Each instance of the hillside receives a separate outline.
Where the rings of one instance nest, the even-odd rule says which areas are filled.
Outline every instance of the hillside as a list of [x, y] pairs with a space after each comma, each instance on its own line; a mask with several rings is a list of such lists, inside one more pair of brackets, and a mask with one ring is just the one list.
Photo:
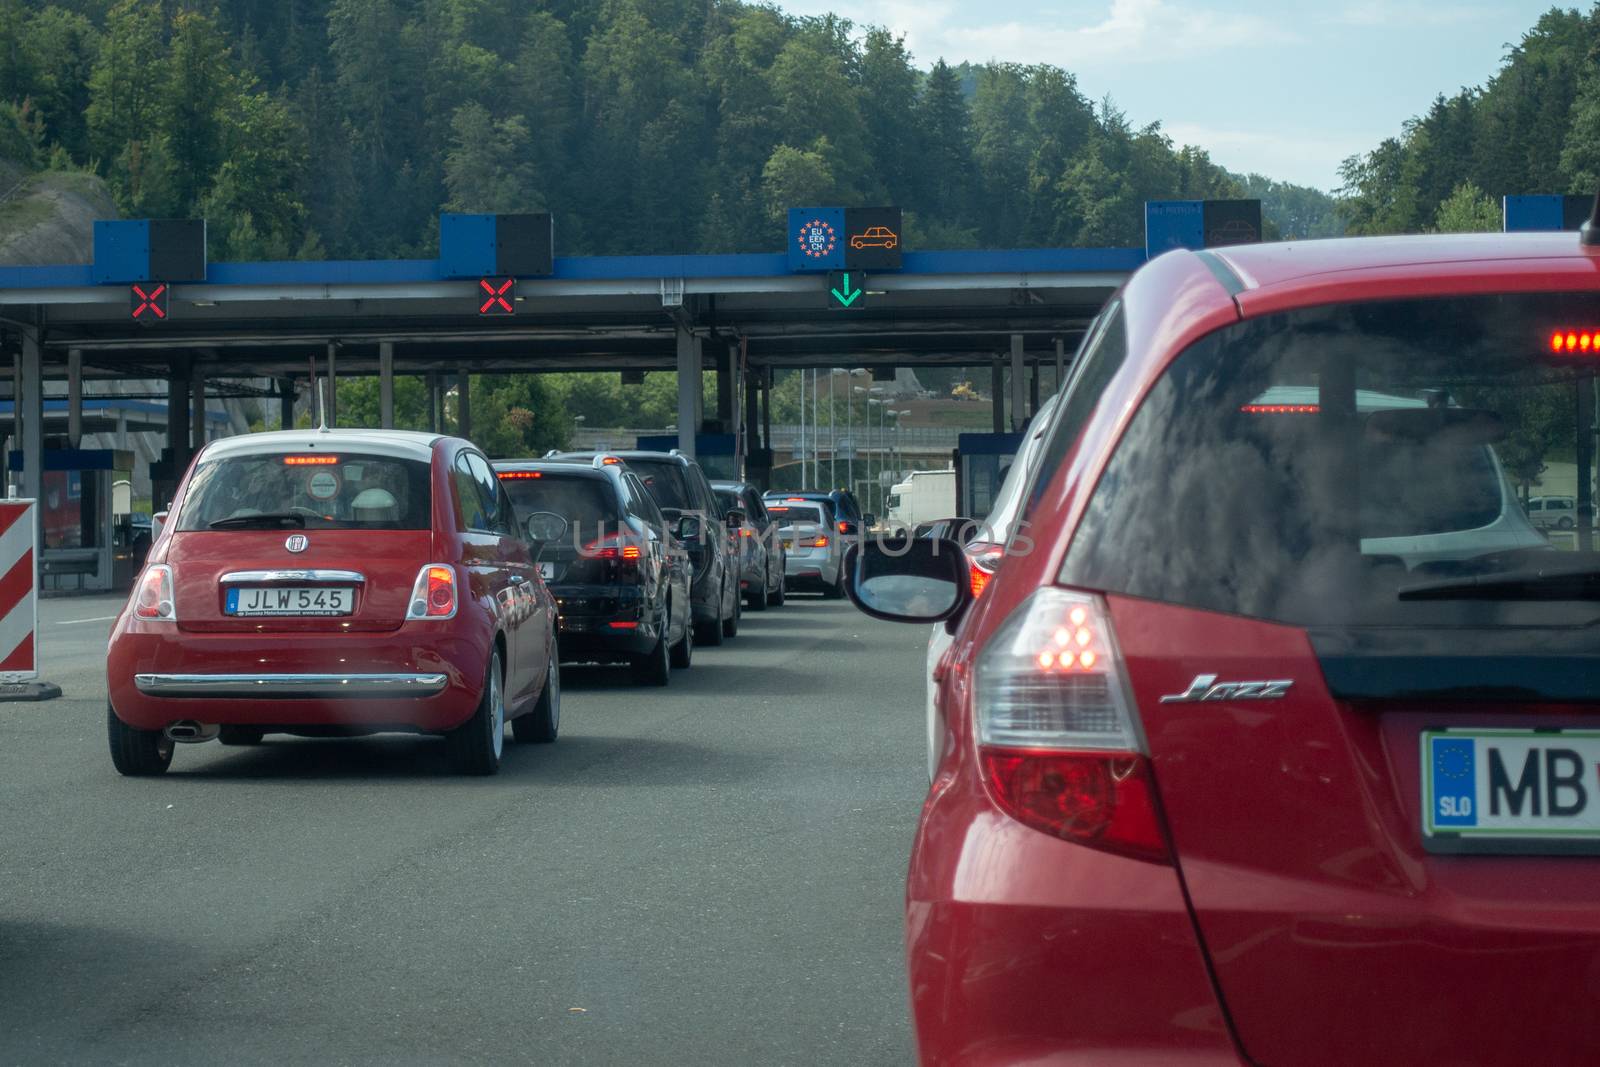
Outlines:
[[0, 265], [88, 263], [92, 258], [92, 221], [117, 217], [117, 209], [102, 178], [77, 171], [28, 173], [13, 164], [0, 163]]

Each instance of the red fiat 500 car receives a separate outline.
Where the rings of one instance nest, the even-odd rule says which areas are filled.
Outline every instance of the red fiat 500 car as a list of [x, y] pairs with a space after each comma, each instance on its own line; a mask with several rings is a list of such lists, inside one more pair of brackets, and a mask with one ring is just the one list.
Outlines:
[[[942, 755], [917, 832], [907, 891], [907, 951], [918, 1044], [925, 1063], [1575, 1064], [1600, 1062], [1600, 575], [1593, 507], [1596, 374], [1600, 369], [1600, 257], [1571, 234], [1397, 238], [1254, 246], [1160, 256], [1131, 279], [1095, 323], [1078, 356], [1023, 508], [1033, 551], [1016, 551], [973, 602], [959, 545], [924, 541], [858, 549], [850, 592], [868, 613], [917, 623], [965, 616], [938, 673]], [[1539, 531], [1522, 509], [1530, 494], [1576, 496], [1575, 531]]]
[[348, 735], [393, 730], [445, 734], [454, 765], [464, 773], [493, 774], [498, 768], [508, 718], [518, 741], [552, 742], [559, 728], [560, 686], [553, 636], [554, 605], [533, 564], [507, 496], [485, 457], [466, 441], [419, 433], [355, 430], [258, 433], [212, 443], [197, 456], [112, 635], [108, 659], [108, 729], [113, 762], [124, 775], [160, 774], [169, 767], [175, 741], [251, 744], [269, 732]]

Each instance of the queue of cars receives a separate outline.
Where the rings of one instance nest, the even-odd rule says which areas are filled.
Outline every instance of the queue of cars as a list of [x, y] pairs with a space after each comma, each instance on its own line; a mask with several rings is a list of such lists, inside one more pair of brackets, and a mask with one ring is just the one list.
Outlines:
[[125, 608], [114, 624], [108, 652], [108, 738], [114, 765], [123, 775], [159, 775], [169, 767], [177, 742], [257, 743], [268, 733], [342, 737], [396, 731], [443, 735], [457, 771], [492, 775], [500, 766], [507, 723], [517, 741], [549, 744], [559, 734], [563, 662], [623, 665], [641, 685], [666, 686], [673, 670], [691, 667], [696, 643], [716, 645], [737, 634], [742, 603], [764, 608], [785, 602], [785, 549], [759, 496], [747, 485], [729, 485], [721, 502], [698, 464], [680, 453], [558, 453], [536, 460], [489, 461], [471, 442], [434, 433], [324, 429], [234, 436], [205, 446], [180, 485]]
[[950, 627], [952, 639], [934, 667], [936, 766], [913, 846], [906, 896], [906, 949], [918, 1052], [925, 1063], [1577, 1064], [1600, 1060], [1594, 961], [1600, 957], [1600, 729], [1600, 551], [1567, 532], [1565, 498], [1524, 512], [1507, 471], [1512, 457], [1573, 456], [1588, 464], [1586, 396], [1600, 369], [1600, 256], [1569, 233], [1324, 240], [1166, 253], [1136, 272], [1091, 326], [1021, 482], [1010, 540], [982, 577], [956, 538], [861, 543], [845, 569], [851, 599], [876, 618]]

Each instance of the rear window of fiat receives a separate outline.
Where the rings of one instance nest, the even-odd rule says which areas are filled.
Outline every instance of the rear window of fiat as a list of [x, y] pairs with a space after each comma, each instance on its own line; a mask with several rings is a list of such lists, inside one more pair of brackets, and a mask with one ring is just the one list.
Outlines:
[[356, 453], [272, 453], [233, 455], [202, 461], [192, 476], [177, 527], [179, 531], [263, 528], [422, 530], [431, 528], [431, 467], [427, 461]]
[[[1542, 294], [1382, 302], [1322, 307], [1246, 321], [1206, 337], [1176, 358], [1147, 396], [1103, 472], [1068, 551], [1060, 576], [1066, 584], [1299, 625], [1535, 625], [1588, 623], [1596, 613], [1592, 581], [1580, 576], [1600, 566], [1591, 533], [1536, 527], [1524, 506], [1536, 495], [1571, 493], [1588, 477], [1578, 452], [1578, 402], [1592, 403], [1600, 357], [1564, 351], [1566, 331], [1600, 327], [1600, 297]], [[1572, 576], [1523, 580], [1542, 571]]]

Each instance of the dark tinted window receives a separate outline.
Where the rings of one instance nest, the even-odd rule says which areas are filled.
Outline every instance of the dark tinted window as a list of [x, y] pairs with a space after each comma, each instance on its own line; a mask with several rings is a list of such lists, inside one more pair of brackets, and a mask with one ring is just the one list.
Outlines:
[[781, 526], [796, 524], [821, 524], [825, 522], [822, 505], [814, 503], [804, 504], [781, 504], [770, 506], [769, 511], [774, 522]]
[[1120, 303], [1112, 303], [1085, 336], [1085, 342], [1074, 361], [1065, 386], [1065, 395], [1035, 471], [1022, 516], [1027, 519], [1092, 415], [1104, 390], [1126, 359], [1127, 345], [1125, 326]]
[[460, 528], [472, 531], [491, 532], [490, 518], [483, 491], [471, 470], [466, 453], [460, 453], [451, 469], [451, 477]]
[[349, 453], [292, 454], [272, 453], [230, 456], [201, 463], [191, 479], [177, 530], [206, 530], [211, 522], [263, 514], [292, 513], [302, 516], [308, 529], [427, 529], [431, 527], [430, 464], [425, 461]]
[[700, 507], [695, 503], [684, 475], [684, 468], [674, 460], [653, 460], [633, 459], [627, 461], [627, 465], [638, 477], [655, 500], [659, 507], [677, 509], [681, 511], [696, 510]]
[[509, 478], [505, 484], [518, 514], [524, 517], [538, 511], [548, 511], [562, 516], [586, 538], [603, 525], [613, 530], [622, 518], [614, 490], [608, 482], [601, 479], [579, 475], [564, 476], [546, 471], [539, 479]]
[[1397, 596], [1407, 586], [1545, 567], [1581, 566], [1586, 558], [1555, 551], [1580, 548], [1579, 533], [1535, 529], [1519, 502], [1539, 489], [1567, 489], [1577, 483], [1575, 413], [1577, 391], [1594, 389], [1593, 364], [1549, 353], [1551, 330], [1566, 323], [1600, 321], [1600, 299], [1520, 296], [1346, 305], [1272, 316], [1228, 328], [1197, 343], [1175, 360], [1142, 405], [1102, 476], [1067, 555], [1061, 578], [1070, 584], [1298, 624], [1496, 621], [1508, 608], [1482, 598], [1422, 601]]
[[464, 453], [469, 471], [477, 484], [484, 509], [488, 530], [507, 535], [513, 534], [512, 517], [503, 506], [503, 495], [497, 478], [487, 460], [477, 453]]

